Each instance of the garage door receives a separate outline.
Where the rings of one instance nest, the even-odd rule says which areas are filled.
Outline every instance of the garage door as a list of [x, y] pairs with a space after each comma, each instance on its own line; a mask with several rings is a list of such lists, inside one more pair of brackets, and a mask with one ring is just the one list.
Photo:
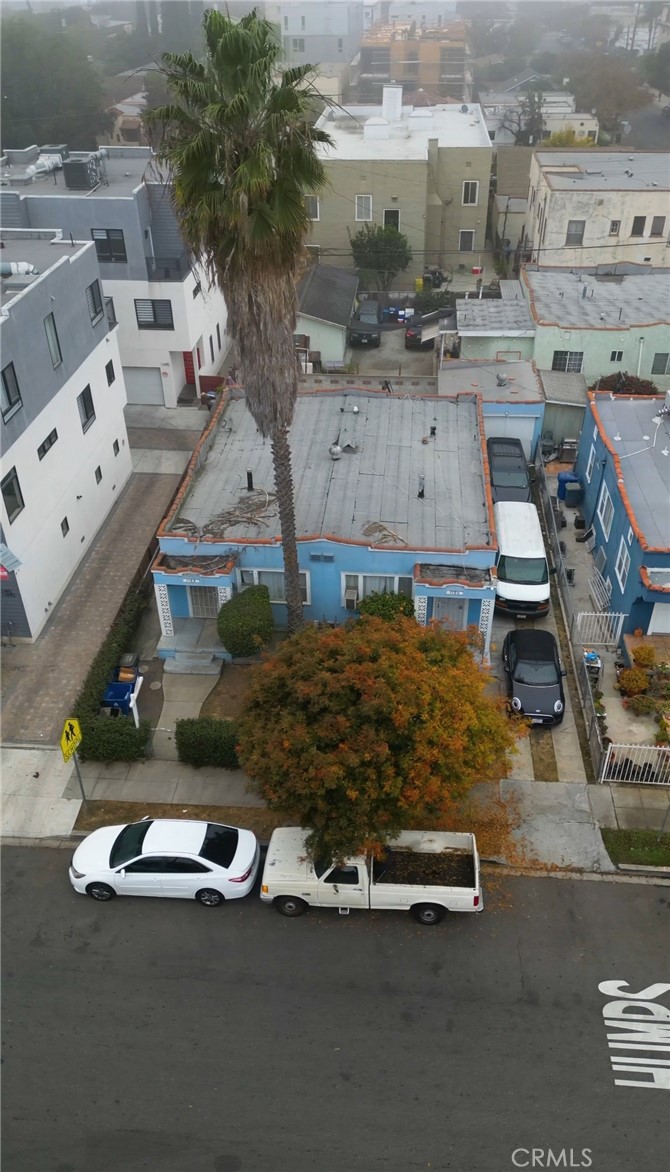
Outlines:
[[160, 369], [156, 368], [136, 367], [123, 367], [123, 371], [127, 394], [127, 401], [131, 404], [145, 404], [164, 405], [163, 382]]
[[531, 460], [533, 456], [532, 446], [536, 423], [536, 416], [510, 415], [485, 416], [484, 421], [486, 438], [497, 437], [510, 437], [519, 439], [523, 445], [524, 451], [527, 459]]

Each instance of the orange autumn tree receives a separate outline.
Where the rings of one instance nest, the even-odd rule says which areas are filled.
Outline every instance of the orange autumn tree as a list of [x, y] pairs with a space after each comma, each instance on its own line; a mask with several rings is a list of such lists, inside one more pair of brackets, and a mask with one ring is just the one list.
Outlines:
[[344, 858], [378, 849], [409, 825], [422, 821], [426, 827], [476, 783], [506, 775], [516, 736], [500, 702], [485, 693], [489, 675], [476, 662], [469, 637], [436, 626], [422, 627], [412, 618], [399, 617], [391, 624], [371, 615], [336, 629], [305, 628], [255, 670], [248, 700], [239, 725], [239, 758], [265, 802], [308, 830], [307, 849], [312, 857]]

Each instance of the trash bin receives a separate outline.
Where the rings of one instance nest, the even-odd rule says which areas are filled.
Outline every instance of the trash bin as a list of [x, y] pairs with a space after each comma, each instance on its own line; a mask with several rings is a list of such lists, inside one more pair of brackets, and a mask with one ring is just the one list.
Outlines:
[[557, 495], [559, 500], [566, 501], [566, 486], [570, 483], [575, 483], [579, 484], [579, 477], [573, 472], [559, 472], [557, 478], [558, 482]]
[[581, 504], [583, 497], [583, 490], [580, 483], [568, 482], [565, 487], [565, 505], [569, 508], [576, 508]]

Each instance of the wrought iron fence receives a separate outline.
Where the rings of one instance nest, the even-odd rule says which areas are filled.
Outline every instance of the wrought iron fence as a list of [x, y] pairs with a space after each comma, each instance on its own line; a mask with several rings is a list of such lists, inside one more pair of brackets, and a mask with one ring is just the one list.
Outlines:
[[626, 744], [610, 743], [607, 747], [598, 779], [602, 783], [611, 782], [670, 786], [670, 748], [666, 746], [655, 746], [636, 744]]

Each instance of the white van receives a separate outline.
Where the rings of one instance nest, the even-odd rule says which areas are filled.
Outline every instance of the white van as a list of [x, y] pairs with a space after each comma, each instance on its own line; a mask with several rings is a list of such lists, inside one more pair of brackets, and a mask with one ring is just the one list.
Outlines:
[[532, 503], [510, 501], [494, 503], [494, 515], [499, 549], [497, 563], [496, 610], [514, 617], [539, 617], [548, 614], [550, 594], [549, 571], [537, 509]]

